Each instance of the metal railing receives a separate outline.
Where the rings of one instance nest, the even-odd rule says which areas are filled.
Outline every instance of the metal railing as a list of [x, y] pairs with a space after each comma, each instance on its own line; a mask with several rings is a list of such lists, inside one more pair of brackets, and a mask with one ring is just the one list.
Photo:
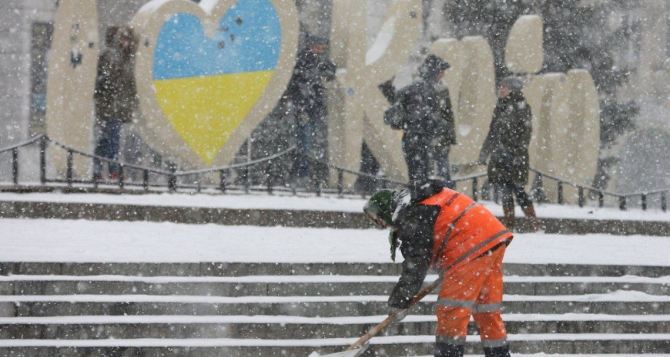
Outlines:
[[[225, 193], [229, 190], [238, 190], [247, 193], [254, 191], [264, 191], [271, 194], [275, 191], [284, 191], [296, 194], [300, 191], [310, 192], [319, 196], [323, 193], [330, 193], [339, 195], [352, 194], [366, 196], [372, 192], [369, 190], [346, 187], [344, 175], [354, 175], [357, 179], [367, 179], [375, 189], [407, 186], [406, 183], [393, 180], [383, 176], [358, 171], [309, 158], [311, 164], [317, 164], [336, 174], [335, 187], [324, 186], [324, 180], [313, 180], [310, 188], [299, 188], [294, 185], [274, 185], [272, 175], [267, 174], [274, 163], [295, 153], [296, 148], [292, 147], [266, 157], [219, 167], [195, 170], [178, 170], [176, 165], [168, 164], [166, 169], [132, 164], [87, 153], [68, 146], [51, 139], [45, 135], [40, 135], [14, 145], [0, 149], [0, 155], [9, 153], [11, 169], [11, 185], [8, 189], [28, 187], [20, 182], [20, 149], [35, 145], [39, 145], [39, 183], [42, 187], [90, 189], [96, 190], [103, 186], [119, 191], [126, 191], [130, 188], [138, 187], [140, 192], [177, 192], [183, 189], [199, 192], [207, 189], [213, 192]], [[566, 204], [565, 190], [568, 186], [576, 191], [576, 203], [582, 208], [590, 202], [599, 207], [604, 207], [606, 201], [611, 201], [622, 210], [629, 208], [631, 202], [639, 202], [639, 207], [643, 210], [647, 210], [652, 202], [657, 202], [660, 209], [666, 212], [668, 189], [629, 193], [617, 193], [571, 182], [566, 179], [531, 168], [530, 171], [535, 175], [532, 195], [538, 201], [547, 202], [547, 180], [552, 181], [557, 186], [553, 196], [555, 204]], [[93, 176], [89, 179], [75, 178], [75, 156], [81, 157], [109, 165], [119, 165], [119, 175], [114, 181], [102, 180]], [[490, 195], [491, 190], [486, 188], [486, 172], [451, 179], [455, 185], [465, 184], [470, 195], [476, 200]], [[65, 153], [65, 171], [63, 176], [49, 177], [47, 152], [50, 146]], [[265, 182], [260, 184], [251, 180], [252, 169], [265, 174]], [[141, 180], [128, 180], [128, 174], [132, 171], [141, 173]], [[497, 201], [497, 193], [493, 191], [493, 200]]]

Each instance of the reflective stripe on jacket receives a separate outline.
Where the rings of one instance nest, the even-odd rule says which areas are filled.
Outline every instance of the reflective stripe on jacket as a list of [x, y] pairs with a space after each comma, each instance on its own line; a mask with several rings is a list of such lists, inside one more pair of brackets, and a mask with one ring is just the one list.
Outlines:
[[442, 191], [422, 201], [421, 204], [441, 207], [440, 212], [435, 222], [431, 265], [437, 269], [444, 269], [463, 264], [479, 256], [499, 244], [512, 238], [512, 233], [489, 211], [484, 206], [475, 203], [470, 197], [445, 187]]

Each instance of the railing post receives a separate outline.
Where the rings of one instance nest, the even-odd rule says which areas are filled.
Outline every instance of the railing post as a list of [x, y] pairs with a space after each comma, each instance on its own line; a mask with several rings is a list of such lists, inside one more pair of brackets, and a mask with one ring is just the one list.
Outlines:
[[124, 189], [125, 184], [124, 179], [124, 166], [123, 164], [119, 164], [118, 169], [118, 183], [119, 189]]
[[557, 196], [558, 204], [562, 204], [561, 205], [564, 203], [563, 190], [563, 185], [562, 181], [558, 181], [557, 184]]
[[149, 170], [145, 169], [143, 171], [143, 187], [144, 191], [148, 191], [149, 189]]
[[472, 198], [474, 201], [478, 201], [478, 179], [477, 177], [473, 177], [472, 182]]
[[337, 190], [338, 196], [342, 196], [343, 194], [344, 189], [343, 174], [343, 170], [341, 169], [337, 169]]
[[601, 209], [604, 205], [604, 195], [602, 191], [598, 191], [598, 204]]
[[641, 195], [641, 202], [642, 210], [647, 210], [647, 195], [648, 194], [644, 193], [642, 194]]
[[18, 152], [18, 148], [14, 148], [13, 150], [12, 148], [12, 176], [14, 185], [18, 185], [19, 167], [19, 162], [18, 157], [19, 153]]
[[42, 136], [40, 143], [39, 164], [40, 166], [40, 182], [42, 185], [46, 184], [47, 179], [46, 174], [46, 156], [47, 144], [47, 140], [45, 136]]
[[220, 170], [219, 173], [219, 188], [223, 194], [224, 193], [226, 192], [226, 171], [224, 170]]
[[201, 179], [200, 176], [197, 176], [196, 181], [196, 191], [197, 193], [201, 193], [202, 189]]
[[73, 151], [68, 149], [67, 151], [66, 168], [66, 179], [68, 187], [72, 187], [73, 183]]
[[267, 170], [266, 171], [266, 179], [267, 193], [271, 195], [272, 194], [273, 194], [271, 169], [270, 171], [269, 169]]
[[626, 196], [620, 196], [619, 199], [619, 206], [620, 210], [626, 210]]
[[666, 192], [662, 192], [661, 195], [661, 208], [664, 213], [667, 209]]
[[243, 170], [244, 174], [244, 191], [247, 195], [250, 191], [250, 177], [249, 172], [250, 172], [248, 164], [247, 166], [245, 166]]
[[580, 186], [578, 186], [578, 205], [579, 207], [583, 207], [585, 203], [584, 188]]
[[177, 191], [177, 184], [176, 171], [177, 169], [175, 164], [171, 163], [168, 168], [170, 173], [169, 172], [168, 181], [168, 188], [169, 192], [173, 193]]
[[546, 202], [547, 200], [545, 191], [544, 187], [543, 176], [541, 173], [536, 171], [536, 173], [533, 190], [534, 189], [535, 200], [538, 202]]
[[315, 192], [317, 197], [320, 197], [322, 193], [322, 181], [320, 178], [316, 178], [315, 181]]

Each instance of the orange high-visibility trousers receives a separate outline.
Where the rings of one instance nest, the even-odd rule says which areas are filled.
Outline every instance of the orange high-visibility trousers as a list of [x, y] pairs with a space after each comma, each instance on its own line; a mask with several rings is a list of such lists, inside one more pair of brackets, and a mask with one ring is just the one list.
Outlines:
[[438, 297], [436, 338], [437, 342], [459, 345], [464, 344], [469, 320], [472, 314], [479, 331], [483, 347], [497, 347], [506, 345], [507, 333], [500, 313], [503, 293], [503, 285], [502, 262], [506, 246], [502, 245], [495, 250], [473, 260], [447, 273], [445, 277]]

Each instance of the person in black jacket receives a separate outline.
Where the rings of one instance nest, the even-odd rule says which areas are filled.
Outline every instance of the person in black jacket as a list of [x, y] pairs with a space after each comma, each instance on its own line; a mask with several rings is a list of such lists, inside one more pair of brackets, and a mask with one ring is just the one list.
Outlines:
[[295, 114], [295, 120], [296, 138], [298, 150], [294, 166], [294, 176], [299, 182], [308, 179], [325, 179], [324, 166], [318, 164], [310, 158], [321, 161], [325, 160], [326, 124], [325, 120], [327, 115], [326, 90], [323, 82], [335, 80], [336, 65], [326, 57], [327, 45], [327, 40], [318, 36], [307, 35], [305, 42], [305, 48], [298, 54], [292, 77], [289, 83], [285, 95], [286, 99], [290, 102]]
[[506, 227], [512, 229], [514, 225], [514, 195], [525, 214], [529, 218], [534, 229], [539, 229], [539, 223], [536, 216], [533, 204], [523, 187], [528, 183], [529, 163], [529, 147], [532, 131], [532, 118], [531, 109], [522, 93], [523, 83], [519, 78], [510, 76], [505, 78], [500, 82], [498, 92], [498, 100], [488, 134], [481, 149], [479, 159], [480, 163], [486, 163], [488, 158], [488, 180], [502, 195], [502, 202]]
[[[379, 87], [382, 92], [392, 104], [399, 103], [404, 113], [400, 127], [403, 131], [402, 146], [408, 170], [410, 184], [419, 184], [427, 181], [431, 170], [431, 157], [434, 152], [434, 142], [436, 138], [441, 138], [440, 147], [445, 148], [454, 143], [455, 137], [452, 124], [452, 138], [447, 137], [446, 133], [449, 129], [449, 117], [453, 121], [450, 102], [444, 88], [440, 87], [439, 83], [449, 65], [446, 61], [435, 55], [429, 54], [419, 68], [419, 79], [408, 86], [396, 92], [392, 86], [391, 81], [386, 82]], [[447, 163], [444, 167], [448, 167], [448, 157], [434, 157], [442, 164]], [[442, 170], [442, 174], [448, 175], [448, 171]], [[443, 178], [449, 180], [449, 176]], [[440, 155], [444, 155], [441, 151]]]

